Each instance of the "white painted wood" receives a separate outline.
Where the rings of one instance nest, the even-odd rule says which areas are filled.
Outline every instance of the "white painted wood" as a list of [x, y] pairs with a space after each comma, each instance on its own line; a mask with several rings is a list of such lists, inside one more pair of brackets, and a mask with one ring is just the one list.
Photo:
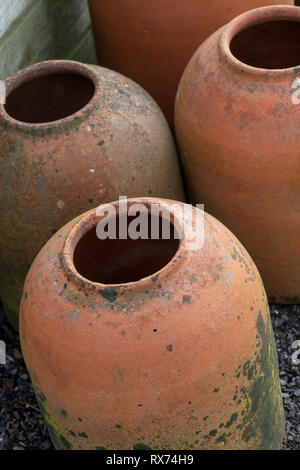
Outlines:
[[[0, 80], [0, 104], [5, 104], [6, 100], [6, 89], [5, 82]], [[0, 342], [1, 344], [1, 340]], [[1, 365], [1, 361], [0, 363]]]
[[12, 23], [25, 9], [33, 0], [0, 0], [0, 39], [5, 33]]

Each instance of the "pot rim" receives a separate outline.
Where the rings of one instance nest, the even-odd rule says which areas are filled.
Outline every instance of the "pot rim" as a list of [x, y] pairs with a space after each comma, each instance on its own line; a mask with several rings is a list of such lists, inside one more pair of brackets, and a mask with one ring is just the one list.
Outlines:
[[170, 220], [173, 225], [177, 224], [181, 227], [183, 225], [172, 208], [175, 204], [183, 207], [185, 204], [180, 202], [157, 198], [132, 198], [127, 200], [127, 208], [122, 208], [119, 211], [119, 201], [115, 201], [111, 203], [102, 205], [84, 214], [82, 218], [78, 220], [71, 229], [65, 240], [61, 255], [62, 263], [69, 279], [73, 281], [80, 289], [87, 289], [93, 291], [97, 289], [112, 289], [127, 288], [133, 291], [139, 290], [149, 285], [149, 283], [153, 285], [155, 280], [161, 281], [176, 270], [186, 255], [186, 237], [183, 229], [182, 236], [178, 241], [178, 247], [172, 258], [159, 270], [149, 275], [138, 280], [116, 284], [106, 284], [89, 280], [80, 274], [77, 270], [74, 264], [73, 257], [75, 249], [78, 243], [86, 233], [92, 229], [105, 216], [97, 215], [99, 207], [103, 213], [106, 206], [114, 206], [117, 215], [128, 212], [129, 207], [133, 204], [144, 204], [149, 213], [151, 205], [155, 203], [159, 205], [162, 209], [168, 210], [170, 214]]
[[12, 117], [5, 109], [5, 104], [0, 104], [0, 117], [12, 126], [20, 129], [29, 130], [45, 130], [60, 127], [75, 120], [80, 120], [89, 113], [93, 107], [95, 102], [100, 96], [100, 84], [96, 73], [91, 66], [76, 61], [68, 60], [49, 60], [36, 63], [18, 71], [4, 80], [6, 93], [6, 98], [14, 90], [23, 84], [40, 77], [68, 72], [83, 76], [91, 80], [94, 86], [94, 93], [87, 104], [74, 113], [60, 119], [52, 121], [40, 123], [31, 123], [20, 121]]
[[292, 5], [270, 5], [245, 12], [235, 18], [225, 26], [222, 29], [219, 42], [219, 49], [222, 55], [228, 63], [241, 71], [261, 76], [267, 74], [275, 77], [284, 75], [295, 74], [295, 72], [300, 72], [300, 64], [287, 68], [273, 69], [254, 67], [243, 62], [236, 58], [231, 51], [230, 47], [232, 39], [239, 33], [255, 25], [274, 21], [287, 20], [295, 22], [300, 22], [300, 8]]

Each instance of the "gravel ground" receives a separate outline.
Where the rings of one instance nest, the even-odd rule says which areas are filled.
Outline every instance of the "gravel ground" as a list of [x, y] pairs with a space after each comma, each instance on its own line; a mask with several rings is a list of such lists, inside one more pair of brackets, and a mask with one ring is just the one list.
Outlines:
[[271, 305], [270, 307], [272, 321], [278, 353], [281, 385], [286, 419], [286, 434], [283, 445], [283, 449], [288, 450], [300, 450], [300, 365], [293, 364], [292, 357], [294, 353], [300, 360], [300, 353], [298, 356], [296, 351], [300, 350], [300, 345], [294, 349], [292, 346], [297, 346], [294, 342], [300, 340], [300, 305], [293, 306]]
[[[6, 343], [7, 351], [7, 365], [0, 365], [0, 450], [49, 450], [53, 448], [35, 398], [32, 387], [22, 358], [18, 336], [13, 330], [5, 319], [3, 312], [0, 305], [0, 339]], [[292, 345], [296, 340], [300, 340], [300, 306], [289, 306], [271, 305], [272, 319], [279, 356], [280, 374], [286, 418], [286, 434], [283, 446], [283, 450], [300, 450], [300, 365], [293, 365], [292, 356], [300, 347], [292, 350]]]

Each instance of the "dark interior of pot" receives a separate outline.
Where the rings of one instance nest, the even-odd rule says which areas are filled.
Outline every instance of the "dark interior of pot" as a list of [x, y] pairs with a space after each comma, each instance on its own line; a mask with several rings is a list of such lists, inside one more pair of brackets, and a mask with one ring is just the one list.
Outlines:
[[[161, 217], [146, 215], [146, 224], [143, 224], [143, 237], [148, 236], [148, 239], [133, 239], [129, 237], [122, 239], [119, 238], [119, 227], [120, 225], [118, 215], [116, 218], [116, 239], [108, 238], [104, 240], [99, 238], [97, 232], [95, 227], [84, 235], [76, 245], [73, 259], [75, 267], [80, 275], [91, 281], [106, 284], [120, 284], [137, 281], [155, 273], [168, 264], [177, 252], [179, 245], [178, 235], [173, 225]], [[128, 229], [130, 235], [132, 228], [135, 218], [129, 216], [124, 224]], [[151, 238], [151, 231], [156, 233], [157, 239]], [[169, 236], [165, 230], [165, 227], [169, 227]], [[140, 231], [140, 226], [137, 226], [135, 230]]]
[[274, 69], [281, 69], [293, 67], [300, 65], [300, 22], [296, 21], [291, 21], [282, 20], [266, 22], [252, 26], [238, 33], [232, 40], [230, 46], [231, 52], [237, 59], [246, 64], [257, 68]]
[[58, 73], [35, 78], [22, 84], [13, 90], [7, 98], [5, 108], [7, 113], [13, 118], [19, 121], [27, 123], [43, 123], [52, 122], [74, 114], [86, 105], [94, 95], [95, 89], [94, 83], [88, 78], [82, 75], [71, 73]]

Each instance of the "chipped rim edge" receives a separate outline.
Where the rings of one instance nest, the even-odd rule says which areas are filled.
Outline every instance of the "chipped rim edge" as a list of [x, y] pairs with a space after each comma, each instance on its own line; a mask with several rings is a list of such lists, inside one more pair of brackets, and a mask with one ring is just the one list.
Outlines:
[[68, 60], [49, 60], [40, 62], [20, 70], [8, 78], [4, 81], [6, 89], [6, 97], [14, 90], [23, 84], [36, 78], [68, 72], [81, 75], [91, 80], [95, 89], [93, 95], [87, 103], [87, 104], [74, 113], [61, 119], [42, 123], [29, 123], [17, 120], [8, 114], [5, 108], [5, 104], [0, 104], [0, 117], [12, 126], [19, 129], [28, 130], [45, 130], [59, 127], [65, 124], [67, 124], [77, 119], [82, 119], [92, 109], [95, 102], [100, 96], [100, 84], [95, 71], [87, 65], [80, 62]]
[[[132, 281], [127, 283], [113, 284], [105, 284], [91, 281], [80, 274], [77, 270], [74, 264], [73, 257], [75, 249], [78, 243], [86, 233], [90, 231], [104, 217], [96, 215], [97, 207], [87, 213], [72, 227], [65, 240], [61, 255], [62, 263], [69, 279], [75, 283], [78, 287], [94, 291], [97, 289], [112, 289], [129, 288], [132, 290], [138, 290], [144, 288], [151, 282], [153, 283], [153, 277], [157, 277], [160, 281], [168, 276], [170, 272], [176, 270], [183, 258], [185, 253], [185, 238], [184, 230], [182, 231], [183, 235], [178, 241], [178, 247], [173, 257], [159, 270], [151, 274], [136, 281]], [[151, 204], [159, 204], [162, 209], [167, 209], [170, 213], [170, 221], [174, 226], [175, 223], [182, 227], [182, 223], [178, 218], [176, 214], [172, 211], [172, 205], [184, 204], [177, 201], [171, 201], [166, 199], [152, 198], [132, 198], [127, 200], [127, 209], [119, 210], [119, 201], [117, 201], [99, 206], [104, 211], [106, 206], [113, 206], [116, 210], [116, 214], [121, 214], [127, 212], [130, 206], [134, 204], [144, 204], [149, 211]]]
[[222, 28], [219, 40], [219, 51], [226, 62], [243, 72], [261, 76], [268, 73], [268, 77], [272, 76], [274, 77], [287, 75], [291, 74], [295, 75], [295, 69], [299, 69], [300, 72], [300, 64], [287, 68], [273, 69], [254, 67], [243, 62], [236, 58], [231, 51], [230, 47], [232, 39], [239, 33], [255, 25], [274, 21], [287, 20], [295, 22], [300, 22], [300, 8], [292, 5], [272, 5], [251, 10], [238, 16]]

